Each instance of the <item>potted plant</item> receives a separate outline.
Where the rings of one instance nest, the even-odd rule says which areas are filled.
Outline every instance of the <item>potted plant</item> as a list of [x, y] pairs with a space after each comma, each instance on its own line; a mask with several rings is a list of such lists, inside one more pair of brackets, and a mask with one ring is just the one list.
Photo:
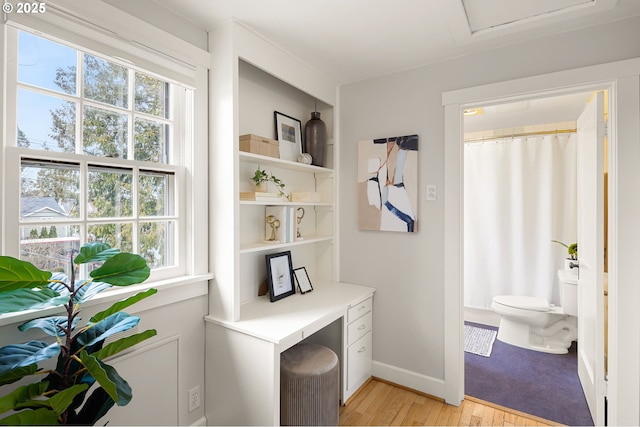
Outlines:
[[565, 269], [572, 269], [571, 265], [577, 265], [578, 253], [578, 248], [576, 243], [567, 244], [556, 240], [551, 241], [559, 244], [567, 249], [568, 257], [565, 261]]
[[[7, 385], [33, 376], [37, 381], [13, 389], [0, 396], [0, 424], [9, 425], [79, 424], [92, 426], [115, 405], [126, 406], [132, 398], [132, 389], [115, 369], [103, 361], [157, 334], [153, 329], [115, 340], [105, 345], [105, 340], [117, 333], [131, 329], [139, 323], [140, 318], [120, 311], [156, 293], [156, 289], [149, 289], [118, 302], [91, 317], [83, 327], [78, 326], [82, 304], [101, 292], [114, 286], [127, 286], [143, 282], [149, 277], [150, 271], [144, 258], [130, 253], [122, 253], [105, 243], [84, 244], [75, 258], [71, 255], [71, 277], [40, 270], [30, 263], [6, 256], [0, 256], [0, 314], [33, 309], [33, 319], [18, 327], [22, 331], [36, 328], [52, 338], [48, 340], [33, 340], [23, 343], [11, 344], [0, 348], [0, 389], [8, 389]], [[86, 279], [78, 279], [78, 269], [82, 263], [94, 268]], [[63, 307], [63, 314], [45, 315], [40, 310], [52, 307]], [[55, 367], [46, 361], [57, 356]]]
[[285, 197], [284, 189], [285, 185], [284, 182], [272, 174], [268, 174], [265, 170], [258, 168], [254, 173], [254, 175], [251, 179], [254, 184], [256, 191], [263, 192], [267, 192], [267, 186], [269, 182], [273, 183], [278, 189], [278, 195], [281, 197]]

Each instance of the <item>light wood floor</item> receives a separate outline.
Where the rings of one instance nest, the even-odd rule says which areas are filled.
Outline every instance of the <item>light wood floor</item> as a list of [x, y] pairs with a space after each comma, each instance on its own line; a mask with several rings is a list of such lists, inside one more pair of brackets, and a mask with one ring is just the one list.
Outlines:
[[458, 407], [444, 403], [441, 399], [435, 398], [373, 378], [349, 399], [346, 406], [340, 407], [339, 425], [354, 425], [367, 426], [390, 425], [455, 426], [540, 426], [561, 425], [556, 423], [476, 399], [468, 396]]

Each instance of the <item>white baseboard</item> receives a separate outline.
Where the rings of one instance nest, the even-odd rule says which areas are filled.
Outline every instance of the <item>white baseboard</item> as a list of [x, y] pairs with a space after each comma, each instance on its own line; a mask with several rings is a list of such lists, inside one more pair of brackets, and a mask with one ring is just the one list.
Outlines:
[[196, 421], [197, 422], [191, 424], [191, 426], [206, 427], [207, 425], [207, 420], [205, 416], [204, 416], [200, 418]]
[[444, 398], [444, 380], [434, 378], [421, 374], [393, 366], [379, 362], [373, 360], [372, 365], [372, 375], [381, 379], [409, 388], [428, 394], [435, 397]]
[[491, 326], [498, 327], [500, 322], [500, 316], [491, 310], [485, 310], [472, 308], [468, 307], [464, 307], [464, 320], [467, 321], [482, 324]]

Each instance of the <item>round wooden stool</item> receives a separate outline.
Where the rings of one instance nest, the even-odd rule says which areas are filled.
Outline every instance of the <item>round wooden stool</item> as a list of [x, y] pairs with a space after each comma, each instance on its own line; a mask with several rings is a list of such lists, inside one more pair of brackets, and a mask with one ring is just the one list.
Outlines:
[[322, 345], [306, 343], [300, 343], [281, 353], [280, 384], [280, 425], [298, 425], [302, 426], [329, 425], [337, 426], [339, 419], [339, 402], [340, 372], [338, 358], [334, 351]]

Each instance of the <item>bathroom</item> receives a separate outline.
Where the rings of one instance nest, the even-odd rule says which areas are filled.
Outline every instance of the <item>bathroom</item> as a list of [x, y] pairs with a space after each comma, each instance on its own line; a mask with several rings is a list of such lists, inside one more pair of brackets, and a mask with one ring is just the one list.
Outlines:
[[[577, 272], [564, 261], [569, 256], [565, 245], [577, 242], [577, 225], [578, 221], [576, 164], [577, 120], [593, 96], [592, 91], [545, 98], [485, 106], [465, 111], [465, 223], [465, 274], [464, 305], [465, 321], [492, 327], [497, 330], [501, 318], [492, 308], [493, 297], [500, 295], [524, 295], [541, 299], [562, 310], [562, 289], [578, 289], [560, 282], [558, 270], [569, 269], [561, 274]], [[564, 351], [526, 351], [548, 368], [554, 361], [569, 357], [576, 358], [576, 343], [572, 342], [567, 355], [556, 356]], [[584, 408], [584, 396], [577, 380], [576, 397]], [[562, 337], [570, 343], [577, 337], [574, 331]], [[475, 370], [465, 367], [465, 384]], [[544, 385], [537, 385], [539, 393], [545, 394]]]

